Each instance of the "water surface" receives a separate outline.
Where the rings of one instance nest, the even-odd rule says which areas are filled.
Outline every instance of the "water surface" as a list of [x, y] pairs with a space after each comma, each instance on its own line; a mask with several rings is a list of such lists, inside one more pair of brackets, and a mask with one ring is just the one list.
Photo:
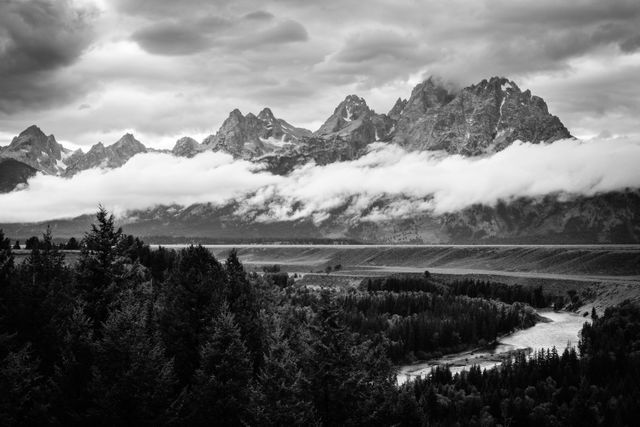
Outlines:
[[569, 312], [556, 312], [549, 310], [542, 310], [538, 313], [550, 321], [540, 322], [530, 328], [512, 333], [499, 339], [498, 344], [494, 348], [469, 351], [448, 355], [438, 359], [422, 363], [400, 366], [397, 377], [398, 384], [402, 384], [411, 379], [426, 375], [436, 366], [447, 365], [454, 374], [467, 369], [474, 365], [478, 365], [483, 369], [489, 369], [499, 365], [504, 357], [514, 350], [526, 350], [531, 353], [544, 349], [556, 348], [560, 354], [568, 347], [578, 346], [580, 332], [584, 323], [591, 319]]

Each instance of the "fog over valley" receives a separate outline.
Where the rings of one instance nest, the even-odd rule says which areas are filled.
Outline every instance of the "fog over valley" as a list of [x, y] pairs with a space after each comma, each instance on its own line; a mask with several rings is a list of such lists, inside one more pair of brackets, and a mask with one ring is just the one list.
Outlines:
[[[66, 178], [39, 173], [30, 178], [25, 188], [0, 195], [0, 205], [11, 208], [0, 210], [0, 222], [31, 222], [73, 217], [93, 212], [100, 203], [123, 218], [130, 211], [175, 204], [185, 207], [195, 203], [227, 204], [235, 200], [239, 205], [235, 214], [262, 222], [308, 218], [321, 222], [333, 209], [344, 208], [348, 215], [367, 221], [408, 217], [420, 213], [440, 214], [460, 210], [475, 204], [493, 205], [500, 200], [507, 202], [518, 197], [534, 198], [552, 194], [562, 199], [640, 187], [640, 171], [637, 161], [640, 157], [640, 142], [630, 139], [607, 140], [597, 139], [587, 140], [567, 139], [548, 144], [514, 143], [502, 151], [478, 157], [467, 157], [431, 151], [408, 151], [394, 144], [373, 143], [368, 153], [357, 159], [325, 165], [307, 164], [298, 167], [286, 176], [270, 173], [261, 163], [236, 159], [224, 152], [202, 152], [189, 159], [162, 153], [138, 153], [121, 167], [114, 169], [88, 169]], [[385, 205], [374, 207], [375, 201], [385, 199]]]

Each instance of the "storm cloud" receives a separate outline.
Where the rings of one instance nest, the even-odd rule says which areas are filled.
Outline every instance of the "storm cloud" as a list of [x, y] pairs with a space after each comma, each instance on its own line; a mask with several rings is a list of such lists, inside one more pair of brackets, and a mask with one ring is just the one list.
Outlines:
[[[280, 116], [298, 126], [316, 128], [348, 93], [358, 93], [378, 112], [388, 111], [398, 97], [407, 97], [415, 84], [433, 74], [461, 87], [495, 75], [506, 76], [546, 100], [552, 113], [558, 116], [574, 135], [590, 138], [606, 130], [617, 136], [637, 136], [640, 92], [634, 76], [640, 74], [640, 3], [634, 0], [506, 1], [371, 0], [364, 6], [360, 0], [295, 1], [281, 0], [188, 0], [179, 2], [167, 0], [6, 0], [0, 4], [0, 135], [14, 135], [33, 122], [81, 147], [97, 143], [96, 136], [131, 131], [151, 137], [145, 143], [162, 148], [177, 135], [212, 135], [233, 108], [257, 112], [266, 105], [280, 112]], [[93, 106], [79, 113], [76, 106], [84, 104]]]
[[95, 10], [87, 7], [78, 7], [68, 0], [59, 1], [39, 0], [28, 1], [14, 0], [0, 2], [0, 112], [9, 113], [19, 111], [25, 107], [39, 104], [48, 105], [56, 101], [68, 101], [74, 94], [84, 90], [83, 86], [63, 77], [57, 80], [55, 74], [61, 69], [74, 63], [89, 45], [94, 37], [89, 23], [95, 16]]
[[237, 216], [264, 222], [307, 218], [320, 223], [338, 209], [352, 221], [378, 221], [424, 214], [438, 215], [478, 204], [491, 205], [521, 197], [535, 198], [551, 194], [566, 198], [640, 187], [640, 169], [636, 166], [640, 153], [640, 141], [627, 139], [582, 141], [570, 139], [547, 144], [515, 143], [502, 151], [482, 158], [447, 156], [437, 152], [409, 152], [395, 145], [375, 143], [368, 154], [356, 160], [320, 166], [310, 164], [300, 167], [287, 176], [272, 175], [258, 165], [222, 153], [206, 152], [189, 159], [179, 158], [166, 154], [142, 154], [135, 156], [121, 168], [106, 171], [95, 169], [82, 172], [69, 179], [40, 175], [29, 180], [27, 188], [0, 195], [0, 205], [7, 207], [0, 212], [0, 222], [41, 221], [92, 213], [100, 203], [124, 217], [130, 211], [175, 204], [183, 206], [199, 203], [222, 205], [232, 202], [239, 204]]

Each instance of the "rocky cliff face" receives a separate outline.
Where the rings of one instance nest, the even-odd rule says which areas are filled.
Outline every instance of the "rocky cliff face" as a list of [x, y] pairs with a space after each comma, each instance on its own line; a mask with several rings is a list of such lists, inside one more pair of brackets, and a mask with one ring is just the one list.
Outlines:
[[504, 78], [494, 77], [454, 93], [441, 85], [431, 78], [415, 87], [405, 107], [396, 104], [394, 115], [398, 117], [391, 141], [407, 148], [419, 150], [444, 150], [451, 154], [475, 155], [502, 150], [514, 141], [519, 140], [535, 143], [548, 142], [571, 137], [568, 131], [557, 117], [550, 114], [546, 104], [541, 98], [534, 96], [527, 90], [522, 92], [516, 84]]
[[[281, 119], [276, 119], [270, 109], [265, 109], [257, 116], [250, 113], [245, 116], [236, 109], [232, 112], [216, 134], [205, 139], [203, 145], [214, 150], [224, 150], [235, 156], [251, 160], [262, 159], [266, 156], [269, 164], [293, 164], [311, 160], [321, 163], [325, 159], [353, 159], [364, 153], [368, 144], [378, 141], [395, 143], [411, 150], [443, 150], [451, 154], [473, 156], [502, 150], [516, 140], [535, 143], [550, 142], [572, 136], [557, 117], [550, 114], [545, 101], [527, 91], [523, 92], [515, 83], [505, 78], [494, 77], [460, 90], [452, 90], [430, 78], [415, 87], [408, 100], [399, 98], [387, 114], [379, 114], [371, 110], [364, 99], [356, 95], [349, 95], [335, 108], [332, 114], [313, 135], [307, 130], [293, 127]], [[323, 150], [335, 150], [329, 154]]]
[[386, 139], [393, 125], [393, 120], [383, 114], [377, 114], [369, 108], [364, 99], [355, 95], [348, 95], [336, 108], [334, 112], [314, 134], [314, 135], [324, 139], [341, 139], [349, 142], [353, 145], [355, 149], [361, 149], [369, 143]]
[[398, 98], [396, 102], [390, 111], [389, 110], [388, 116], [393, 122], [395, 124], [404, 110], [409, 100]]
[[69, 159], [69, 164], [63, 175], [66, 176], [71, 176], [83, 170], [94, 168], [117, 168], [122, 166], [132, 157], [137, 154], [148, 152], [147, 148], [131, 134], [126, 134], [115, 143], [106, 147], [101, 143], [96, 144], [85, 154], [76, 154]]
[[311, 132], [309, 130], [292, 126], [284, 120], [275, 117], [270, 108], [264, 108], [257, 117], [265, 124], [265, 128], [263, 134], [259, 137], [264, 140], [273, 141], [276, 146], [280, 146], [284, 142], [288, 142], [295, 143], [311, 136]]
[[194, 139], [189, 137], [183, 137], [178, 140], [175, 145], [171, 151], [172, 154], [179, 157], [185, 157], [190, 158], [203, 151], [204, 149], [203, 145], [199, 143]]
[[211, 135], [203, 141], [203, 145], [208, 149], [216, 151], [221, 150], [229, 153], [238, 158], [252, 159], [283, 148], [288, 144], [297, 142], [306, 137], [310, 136], [310, 131], [294, 127], [283, 120], [275, 118], [270, 109], [266, 108], [257, 116], [249, 112], [245, 117], [238, 109], [233, 110], [215, 135]]
[[[263, 109], [257, 116], [251, 113], [244, 115], [237, 109], [231, 112], [216, 134], [206, 138], [201, 144], [189, 137], [181, 138], [171, 152], [176, 156], [192, 157], [199, 152], [207, 150], [223, 150], [237, 158], [265, 162], [274, 173], [286, 173], [310, 160], [320, 164], [353, 159], [365, 153], [368, 145], [377, 141], [395, 143], [412, 150], [443, 150], [451, 154], [474, 156], [501, 150], [516, 140], [536, 143], [553, 141], [571, 136], [559, 119], [550, 114], [544, 101], [527, 90], [523, 92], [515, 83], [505, 78], [494, 77], [471, 86], [455, 91], [445, 87], [432, 78], [417, 85], [408, 100], [399, 98], [387, 114], [379, 114], [371, 110], [364, 99], [356, 95], [349, 95], [335, 108], [333, 113], [316, 132], [296, 127], [275, 116], [269, 108]], [[0, 157], [15, 159], [45, 173], [70, 176], [79, 171], [95, 167], [108, 168], [120, 167], [134, 155], [158, 150], [148, 149], [128, 133], [112, 146], [105, 147], [102, 143], [95, 144], [85, 155], [82, 151], [71, 152], [57, 143], [52, 135], [46, 136], [37, 126], [31, 126], [15, 138], [9, 146], [0, 149]]]
[[45, 135], [38, 126], [32, 125], [26, 129], [13, 139], [10, 145], [0, 150], [0, 157], [7, 158], [12, 158], [33, 168], [48, 174], [58, 174], [66, 168], [65, 161], [71, 152], [65, 149], [58, 143], [53, 135]]

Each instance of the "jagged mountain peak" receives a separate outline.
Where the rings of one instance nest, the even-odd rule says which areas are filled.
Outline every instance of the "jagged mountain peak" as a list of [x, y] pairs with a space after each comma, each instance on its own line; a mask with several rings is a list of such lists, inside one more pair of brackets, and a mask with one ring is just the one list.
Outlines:
[[136, 149], [142, 149], [146, 148], [140, 141], [136, 139], [132, 133], [125, 133], [118, 141], [110, 146], [119, 149], [127, 147], [133, 147]]
[[137, 154], [148, 152], [147, 148], [130, 133], [125, 133], [119, 140], [109, 146], [105, 146], [101, 141], [93, 145], [86, 154], [78, 153], [72, 154], [67, 160], [68, 165], [64, 173], [65, 176], [71, 176], [83, 170], [94, 168], [117, 168], [122, 166], [132, 157]]
[[34, 136], [40, 138], [46, 138], [46, 134], [36, 125], [35, 124], [28, 127], [19, 134], [19, 137], [28, 136]]
[[311, 136], [311, 132], [305, 129], [295, 127], [283, 120], [275, 117], [270, 108], [266, 107], [257, 116], [249, 112], [245, 117], [238, 109], [234, 109], [223, 123], [215, 135], [211, 135], [204, 139], [202, 143], [207, 148], [225, 151], [236, 157], [253, 158], [281, 149], [286, 143], [297, 142], [306, 137]]
[[262, 109], [262, 110], [258, 115], [257, 117], [262, 120], [270, 123], [276, 121], [276, 119], [271, 109], [267, 107], [266, 107]]
[[405, 111], [409, 110], [420, 114], [426, 112], [429, 108], [445, 106], [455, 98], [456, 94], [449, 86], [444, 84], [440, 79], [431, 76], [414, 87], [405, 107]]
[[94, 151], [104, 151], [105, 147], [105, 145], [101, 142], [99, 142], [93, 145], [92, 145], [89, 151], [89, 152]]
[[484, 79], [478, 83], [470, 86], [466, 89], [478, 92], [479, 91], [489, 91], [500, 92], [504, 94], [511, 92], [521, 93], [519, 86], [513, 81], [505, 77], [494, 76], [489, 79]]
[[361, 152], [364, 147], [368, 144], [375, 141], [386, 140], [393, 125], [392, 121], [387, 115], [381, 114], [376, 114], [367, 104], [364, 98], [354, 94], [348, 96], [335, 108], [334, 112], [314, 134], [326, 140], [334, 140], [338, 139], [346, 141], [350, 143], [354, 152]]
[[398, 117], [392, 141], [407, 148], [422, 150], [444, 150], [452, 154], [477, 155], [501, 150], [516, 140], [520, 140], [535, 143], [552, 141], [572, 136], [557, 117], [549, 114], [546, 104], [541, 98], [531, 95], [529, 90], [522, 92], [516, 83], [504, 77], [493, 77], [459, 90], [453, 90], [436, 79], [430, 78], [419, 84], [414, 88], [406, 106]]
[[239, 122], [237, 121], [242, 121], [246, 118], [238, 108], [234, 108], [229, 114], [229, 115], [225, 121], [225, 122], [230, 121]]
[[184, 157], [192, 157], [204, 150], [203, 146], [193, 138], [185, 136], [177, 140], [176, 143], [171, 151], [175, 156]]
[[368, 114], [372, 114], [372, 110], [368, 106], [364, 98], [358, 96], [358, 95], [353, 94], [347, 96], [336, 108], [333, 115], [337, 115], [348, 121], [356, 120]]
[[408, 102], [408, 100], [407, 99], [403, 99], [399, 97], [390, 111], [389, 110], [388, 116], [393, 120], [397, 120], [400, 115], [406, 106]]
[[184, 144], [188, 143], [191, 144], [195, 142], [195, 143], [199, 143], [196, 140], [191, 137], [187, 136], [183, 136], [176, 141], [176, 145], [179, 144]]
[[[172, 151], [176, 155], [189, 156], [206, 149], [223, 150], [235, 156], [254, 160], [266, 155], [306, 161], [311, 158], [321, 163], [334, 159], [352, 159], [366, 151], [366, 146], [375, 141], [396, 143], [408, 149], [427, 150], [444, 150], [450, 153], [469, 155], [477, 155], [501, 150], [517, 139], [536, 143], [570, 137], [569, 133], [557, 117], [551, 115], [543, 99], [533, 95], [529, 90], [522, 91], [515, 82], [505, 77], [495, 76], [461, 89], [438, 77], [431, 76], [415, 86], [408, 99], [398, 98], [388, 114], [378, 114], [370, 108], [364, 98], [356, 94], [350, 94], [340, 101], [333, 113], [315, 133], [294, 126], [275, 116], [270, 107], [264, 107], [258, 114], [250, 113], [245, 115], [237, 108], [233, 109], [215, 134], [208, 137], [200, 144], [191, 138], [179, 140]], [[112, 145], [95, 144], [87, 154], [71, 153], [60, 146], [52, 135], [46, 136], [38, 126], [32, 125], [15, 138], [10, 146], [0, 148], [0, 156], [15, 158], [48, 173], [60, 173], [66, 166], [68, 175], [90, 167], [117, 167], [137, 153], [150, 151], [131, 133], [127, 133]]]
[[56, 141], [54, 135], [47, 136], [37, 125], [31, 125], [20, 133], [18, 136], [14, 137], [9, 145], [0, 149], [0, 156], [7, 158], [12, 158], [48, 174], [57, 174], [62, 166], [59, 162], [62, 158], [62, 155], [68, 151]]
[[348, 126], [352, 121], [365, 119], [365, 118], [373, 113], [369, 108], [364, 99], [356, 95], [348, 95], [345, 99], [338, 104], [333, 113], [315, 133], [317, 135], [325, 137], [331, 136], [342, 129]]
[[345, 97], [344, 101], [341, 102], [346, 103], [347, 103], [355, 105], [366, 105], [366, 102], [364, 98], [359, 96], [355, 94], [350, 94]]

